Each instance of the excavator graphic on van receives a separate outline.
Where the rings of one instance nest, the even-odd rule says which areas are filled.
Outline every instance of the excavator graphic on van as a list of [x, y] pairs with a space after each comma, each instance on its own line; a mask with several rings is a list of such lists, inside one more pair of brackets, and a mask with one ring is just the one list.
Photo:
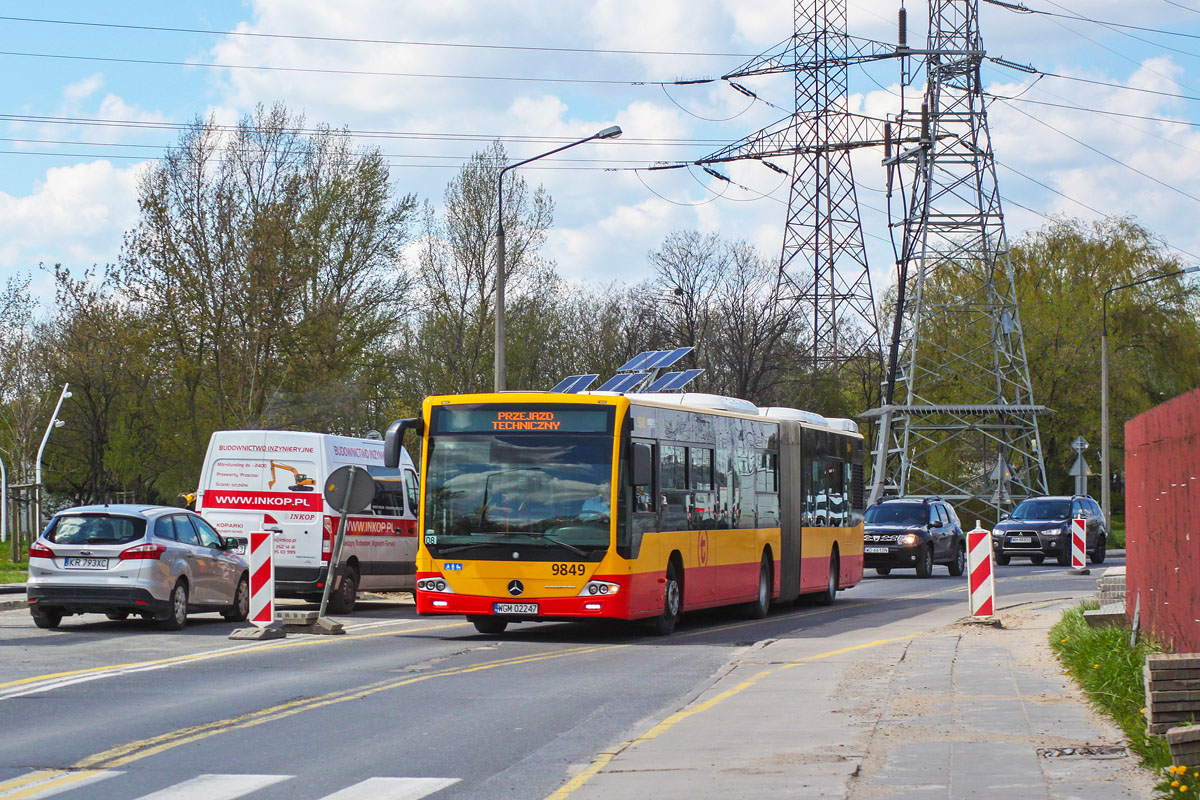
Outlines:
[[286, 464], [276, 462], [272, 460], [269, 462], [271, 473], [271, 480], [268, 484], [268, 490], [272, 489], [277, 481], [276, 470], [284, 470], [293, 474], [294, 484], [288, 487], [290, 491], [300, 491], [307, 492], [315, 490], [315, 479], [301, 473], [296, 469]]

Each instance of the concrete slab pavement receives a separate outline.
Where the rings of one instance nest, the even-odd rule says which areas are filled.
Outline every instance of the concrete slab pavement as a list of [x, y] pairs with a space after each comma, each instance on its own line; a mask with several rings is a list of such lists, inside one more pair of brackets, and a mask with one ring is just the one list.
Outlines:
[[1040, 800], [1128, 800], [1152, 796], [1153, 778], [1128, 755], [1094, 757], [1058, 755], [1053, 748], [1122, 745], [1119, 729], [1094, 713], [1059, 667], [1046, 641], [1049, 628], [1075, 599], [1001, 611], [1004, 629], [984, 628], [951, 622], [952, 612], [935, 611], [880, 628], [848, 631], [828, 638], [797, 638], [769, 642], [742, 653], [710, 686], [667, 719], [647, 721], [640, 734], [578, 769], [576, 776], [547, 800], [607, 800], [612, 797], [699, 798], [950, 798], [1036, 798]]

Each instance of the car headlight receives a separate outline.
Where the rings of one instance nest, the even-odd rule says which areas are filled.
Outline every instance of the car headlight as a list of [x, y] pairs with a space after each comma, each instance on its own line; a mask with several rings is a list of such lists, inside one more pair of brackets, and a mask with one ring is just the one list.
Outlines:
[[904, 545], [910, 545], [914, 544], [918, 541], [918, 537], [915, 533], [910, 533], [903, 536], [899, 539], [898, 543]]

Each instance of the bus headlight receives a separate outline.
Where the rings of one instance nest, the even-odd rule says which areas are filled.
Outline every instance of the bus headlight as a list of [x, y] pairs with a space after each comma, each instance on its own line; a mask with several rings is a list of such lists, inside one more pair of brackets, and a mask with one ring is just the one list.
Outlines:
[[416, 584], [417, 589], [421, 591], [444, 593], [454, 593], [454, 591], [443, 578], [436, 578], [432, 577], [418, 580]]
[[620, 589], [620, 585], [606, 581], [597, 581], [593, 580], [588, 582], [579, 593], [579, 596], [614, 595], [618, 593]]

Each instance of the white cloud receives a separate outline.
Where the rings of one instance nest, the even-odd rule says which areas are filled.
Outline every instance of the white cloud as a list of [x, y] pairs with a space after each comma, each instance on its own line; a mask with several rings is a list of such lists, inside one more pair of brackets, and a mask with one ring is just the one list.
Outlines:
[[75, 267], [114, 262], [118, 254], [123, 232], [137, 220], [136, 185], [144, 164], [120, 168], [102, 160], [73, 166], [50, 168], [29, 195], [19, 197], [0, 193], [0, 269], [15, 271], [31, 269], [41, 262], [51, 265], [57, 263]]

